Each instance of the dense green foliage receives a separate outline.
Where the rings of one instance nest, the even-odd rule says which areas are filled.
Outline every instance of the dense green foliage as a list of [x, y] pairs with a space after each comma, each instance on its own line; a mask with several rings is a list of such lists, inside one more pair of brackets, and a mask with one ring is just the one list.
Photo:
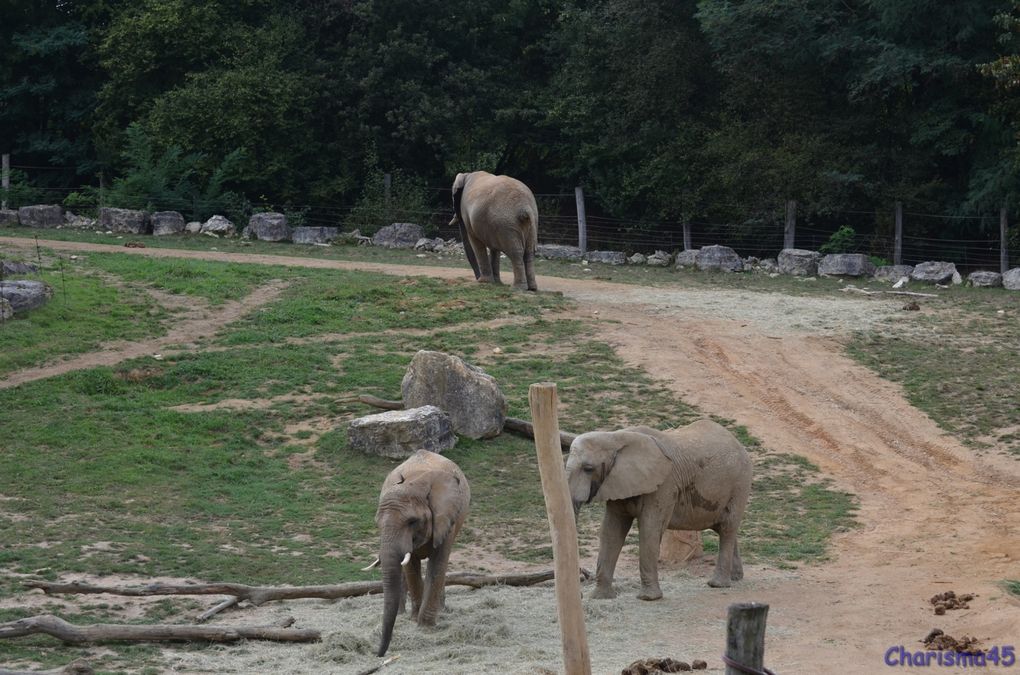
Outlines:
[[[615, 0], [481, 0], [467, 4], [420, 0], [340, 0], [298, 1], [95, 0], [53, 4], [0, 0], [0, 127], [0, 150], [13, 152], [16, 166], [58, 166], [64, 169], [28, 172], [33, 185], [67, 189], [97, 184], [100, 171], [124, 201], [202, 213], [264, 203], [294, 213], [324, 205], [378, 211], [378, 175], [399, 172], [415, 185], [406, 210], [431, 210], [449, 201], [443, 190], [455, 172], [480, 168], [519, 175], [540, 192], [559, 192], [584, 183], [602, 215], [660, 221], [710, 217], [749, 224], [775, 219], [785, 199], [795, 199], [810, 213], [882, 208], [899, 199], [910, 209], [942, 213], [988, 213], [1017, 192], [1017, 132], [1020, 128], [1018, 9], [1007, 0], [804, 0], [790, 4], [764, 0], [655, 0], [638, 4]], [[981, 221], [949, 222], [940, 229], [987, 228]]]

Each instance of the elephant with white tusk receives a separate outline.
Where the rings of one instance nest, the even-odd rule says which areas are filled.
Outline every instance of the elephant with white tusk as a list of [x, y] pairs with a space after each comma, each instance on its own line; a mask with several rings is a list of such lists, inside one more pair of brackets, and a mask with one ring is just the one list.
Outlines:
[[[405, 592], [409, 591], [412, 602], [412, 616], [421, 626], [433, 626], [443, 602], [447, 567], [453, 543], [466, 518], [470, 502], [470, 490], [467, 479], [455, 463], [441, 455], [424, 450], [420, 450], [386, 476], [380, 495], [376, 519], [380, 532], [380, 550], [377, 560], [365, 570], [378, 565], [383, 570], [384, 604], [382, 634], [378, 655], [383, 656], [389, 647], [398, 610], [403, 606]], [[420, 562], [427, 558], [428, 562], [423, 586]]]
[[454, 215], [449, 225], [459, 226], [468, 260], [474, 272], [477, 281], [501, 283], [499, 272], [500, 253], [505, 253], [513, 265], [515, 289], [537, 291], [534, 269], [534, 259], [537, 246], [538, 211], [534, 195], [525, 184], [509, 176], [495, 175], [482, 171], [457, 174], [452, 188]]
[[750, 455], [731, 432], [711, 420], [699, 420], [685, 427], [664, 432], [646, 427], [634, 427], [612, 432], [592, 432], [576, 436], [566, 462], [567, 479], [575, 510], [594, 500], [607, 502], [601, 529], [594, 598], [615, 598], [612, 582], [619, 554], [635, 517], [639, 526], [640, 600], [657, 600], [663, 596], [658, 581], [658, 555], [664, 530], [715, 530], [720, 538], [718, 560], [709, 586], [727, 587], [744, 576], [737, 541], [737, 533], [751, 492], [752, 466]]

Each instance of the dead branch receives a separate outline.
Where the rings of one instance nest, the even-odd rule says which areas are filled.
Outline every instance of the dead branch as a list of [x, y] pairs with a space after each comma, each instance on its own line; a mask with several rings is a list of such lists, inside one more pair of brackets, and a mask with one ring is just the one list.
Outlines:
[[218, 604], [206, 611], [196, 617], [196, 621], [200, 623], [204, 622], [213, 616], [222, 611], [238, 604], [241, 600], [237, 597], [231, 597]]
[[0, 675], [94, 675], [95, 671], [87, 662], [81, 659], [77, 659], [67, 665], [60, 668], [42, 671], [17, 671], [0, 668]]
[[937, 298], [941, 296], [936, 294], [913, 292], [908, 291], [888, 290], [874, 291], [858, 288], [852, 285], [848, 285], [840, 289], [843, 292], [852, 292], [870, 296], [884, 294], [909, 296], [918, 297]]
[[[503, 430], [521, 435], [529, 439], [534, 439], [533, 425], [525, 420], [509, 417], [505, 419]], [[402, 401], [382, 399], [371, 395], [363, 395], [356, 397], [359, 401], [371, 406], [387, 410], [403, 410], [404, 406]], [[565, 431], [560, 431], [560, 442], [563, 450], [568, 451], [576, 435]]]
[[356, 675], [371, 675], [375, 673], [399, 659], [400, 657], [399, 655], [395, 655], [388, 658], [380, 664], [361, 671]]
[[318, 641], [321, 637], [320, 631], [309, 629], [295, 629], [278, 626], [216, 626], [100, 624], [77, 626], [52, 615], [38, 615], [0, 625], [0, 639], [39, 634], [51, 635], [67, 643], [77, 644], [107, 641], [192, 641], [231, 642], [244, 639], [253, 639], [292, 642], [305, 642]]
[[884, 291], [884, 293], [895, 295], [903, 295], [907, 296], [922, 297], [935, 298], [942, 297], [937, 294], [921, 293], [917, 292], [901, 291]]

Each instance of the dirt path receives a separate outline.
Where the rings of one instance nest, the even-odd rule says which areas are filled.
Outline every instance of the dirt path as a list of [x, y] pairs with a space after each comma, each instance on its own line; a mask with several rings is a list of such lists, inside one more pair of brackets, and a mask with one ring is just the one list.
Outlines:
[[[804, 568], [794, 573], [758, 570], [762, 577], [726, 591], [695, 591], [685, 598], [683, 614], [710, 619], [694, 630], [680, 619], [655, 635], [669, 645], [709, 640], [720, 631], [726, 605], [739, 599], [770, 602], [767, 660], [778, 672], [880, 672], [885, 649], [901, 644], [913, 652], [921, 647], [917, 641], [936, 626], [957, 637], [964, 633], [981, 638], [986, 646], [1015, 644], [1020, 634], [1020, 599], [1006, 595], [996, 584], [1004, 578], [1020, 578], [1020, 462], [979, 458], [906, 402], [900, 390], [844, 356], [837, 337], [850, 328], [881, 321], [897, 311], [897, 303], [866, 298], [805, 298], [735, 291], [650, 289], [603, 282], [540, 277], [539, 286], [577, 299], [583, 315], [598, 319], [598, 329], [628, 363], [645, 369], [699, 409], [743, 423], [771, 449], [806, 456], [860, 498], [860, 527], [836, 537], [832, 563]], [[252, 255], [48, 242], [51, 248], [327, 268], [354, 269], [449, 278], [466, 276], [466, 270]], [[970, 608], [933, 617], [927, 598], [946, 589], [980, 594]], [[0, 244], [25, 245], [23, 240], [0, 239]]]

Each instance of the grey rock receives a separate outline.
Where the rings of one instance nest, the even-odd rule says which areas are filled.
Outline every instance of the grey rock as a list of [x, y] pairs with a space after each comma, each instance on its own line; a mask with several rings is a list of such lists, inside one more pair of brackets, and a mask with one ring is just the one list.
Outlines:
[[14, 312], [28, 311], [43, 306], [53, 295], [52, 288], [44, 282], [33, 280], [15, 280], [0, 282], [0, 296], [7, 300]]
[[185, 221], [183, 217], [179, 212], [173, 211], [162, 211], [152, 213], [150, 218], [152, 226], [152, 232], [154, 236], [161, 236], [181, 234], [185, 229]]
[[697, 257], [698, 249], [690, 249], [677, 253], [675, 261], [675, 266], [679, 268], [695, 266]]
[[414, 407], [429, 405], [437, 406], [449, 415], [456, 432], [474, 439], [494, 437], [502, 431], [505, 420], [507, 405], [504, 395], [495, 379], [480, 369], [467, 363], [458, 357], [440, 352], [421, 350], [414, 356], [401, 383], [402, 396], [405, 406]]
[[779, 267], [776, 259], [768, 258], [759, 261], [755, 268], [755, 271], [759, 271], [767, 274], [778, 273]]
[[627, 257], [623, 252], [617, 251], [590, 251], [585, 255], [589, 263], [596, 262], [612, 265], [625, 265], [627, 262]]
[[777, 260], [779, 272], [783, 274], [798, 276], [815, 276], [818, 272], [818, 263], [821, 258], [821, 254], [815, 251], [800, 249], [783, 249], [780, 253]]
[[259, 240], [273, 242], [290, 241], [292, 237], [292, 228], [288, 225], [286, 216], [282, 213], [266, 212], [253, 214], [250, 218], [246, 230], [250, 228], [251, 236]]
[[953, 282], [954, 276], [958, 274], [954, 263], [941, 261], [927, 261], [916, 265], [910, 275], [910, 280], [936, 284], [948, 284]]
[[874, 273], [874, 277], [879, 280], [893, 282], [897, 281], [903, 277], [909, 277], [913, 271], [913, 266], [907, 265], [888, 265], [878, 267]]
[[56, 228], [64, 225], [63, 210], [59, 205], [32, 205], [18, 208], [18, 218], [22, 226], [37, 228]]
[[649, 266], [664, 267], [669, 266], [673, 259], [672, 255], [666, 251], [656, 250], [652, 255], [648, 256], [647, 263]]
[[865, 254], [848, 254], [826, 254], [818, 264], [818, 275], [860, 277], [873, 275], [875, 271], [875, 266]]
[[104, 207], [99, 210], [99, 220], [102, 228], [116, 233], [137, 234], [147, 234], [151, 232], [151, 223], [147, 212], [139, 210], [125, 209]]
[[198, 234], [201, 232], [202, 222], [192, 221], [185, 224], [185, 232], [192, 234]]
[[700, 270], [715, 270], [729, 272], [736, 272], [743, 271], [743, 262], [732, 248], [719, 245], [711, 245], [699, 249], [695, 257], [695, 263]]
[[372, 245], [388, 248], [413, 248], [418, 241], [424, 237], [424, 231], [421, 226], [413, 223], [394, 223], [380, 229], [372, 238]]
[[969, 285], [976, 287], [1002, 287], [1002, 276], [1000, 273], [991, 271], [975, 271], [967, 276]]
[[0, 260], [0, 274], [4, 278], [11, 278], [9, 277], [38, 273], [38, 269], [36, 265], [24, 262], [20, 262], [8, 260]]
[[339, 227], [313, 227], [301, 226], [292, 229], [292, 241], [296, 244], [304, 244], [309, 245], [330, 243], [341, 235]]
[[18, 226], [20, 223], [18, 212], [17, 210], [7, 209], [0, 209], [0, 226]]
[[201, 225], [200, 233], [205, 234], [210, 234], [225, 237], [231, 237], [236, 235], [237, 231], [235, 225], [228, 219], [221, 215], [214, 215]]
[[455, 446], [457, 439], [449, 416], [436, 406], [424, 406], [405, 410], [390, 411], [366, 416], [352, 421], [348, 428], [348, 439], [350, 447], [368, 453], [398, 459], [408, 458], [420, 449], [440, 453]]
[[65, 223], [67, 226], [81, 229], [94, 229], [97, 227], [98, 221], [95, 219], [77, 215], [71, 212], [65, 212], [64, 217]]
[[544, 258], [551, 259], [577, 261], [581, 260], [582, 255], [579, 247], [567, 245], [551, 244], [539, 244], [536, 249], [536, 255]]
[[1020, 290], [1020, 267], [1012, 268], [1002, 275], [1002, 283], [1003, 287], [1009, 290]]
[[433, 252], [442, 251], [446, 246], [446, 242], [441, 238], [436, 238], [432, 239], [428, 238], [421, 238], [414, 246], [415, 250], [420, 250]]
[[5, 321], [11, 319], [13, 316], [13, 309], [9, 301], [5, 298], [0, 297], [0, 320]]
[[635, 253], [627, 259], [628, 263], [637, 265], [646, 264], [647, 260], [646, 256], [640, 253]]

